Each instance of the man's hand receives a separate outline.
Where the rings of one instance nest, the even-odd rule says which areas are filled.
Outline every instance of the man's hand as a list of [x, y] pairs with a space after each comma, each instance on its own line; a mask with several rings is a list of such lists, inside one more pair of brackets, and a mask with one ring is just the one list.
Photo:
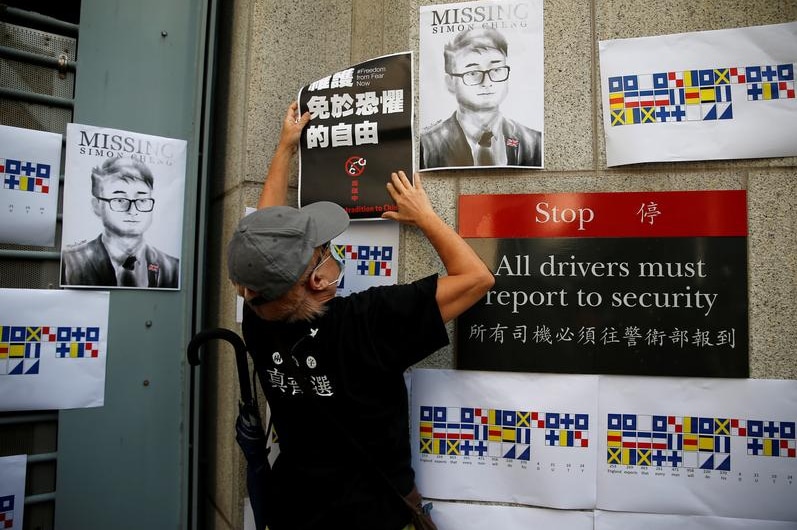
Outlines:
[[422, 186], [420, 175], [416, 173], [411, 183], [403, 171], [391, 173], [391, 182], [387, 182], [387, 190], [398, 207], [398, 211], [389, 211], [382, 214], [382, 218], [393, 220], [406, 224], [420, 226], [437, 217], [426, 193]]
[[387, 183], [387, 189], [398, 207], [398, 211], [384, 212], [382, 217], [419, 227], [436, 251], [446, 269], [447, 275], [439, 278], [435, 296], [443, 321], [447, 322], [458, 316], [478, 301], [494, 284], [494, 278], [491, 272], [469, 245], [434, 212], [429, 199], [422, 186], [419, 174], [414, 174], [414, 183], [410, 182], [403, 171], [391, 174], [391, 182]]
[[298, 102], [294, 101], [289, 106], [285, 115], [279, 140], [279, 144], [290, 148], [295, 151], [298, 146], [300, 136], [302, 130], [310, 120], [310, 113], [306, 112], [297, 119]]

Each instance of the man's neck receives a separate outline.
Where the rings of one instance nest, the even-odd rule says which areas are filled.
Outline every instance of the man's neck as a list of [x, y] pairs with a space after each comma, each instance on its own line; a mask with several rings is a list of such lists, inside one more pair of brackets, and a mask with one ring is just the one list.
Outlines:
[[457, 110], [457, 119], [464, 130], [468, 133], [475, 135], [486, 130], [492, 130], [497, 122], [501, 118], [500, 112], [494, 109], [486, 110], [481, 110], [463, 109], [461, 108]]
[[102, 236], [102, 241], [112, 258], [123, 261], [128, 256], [133, 255], [137, 255], [145, 244], [142, 236], [129, 237], [112, 235], [105, 231]]

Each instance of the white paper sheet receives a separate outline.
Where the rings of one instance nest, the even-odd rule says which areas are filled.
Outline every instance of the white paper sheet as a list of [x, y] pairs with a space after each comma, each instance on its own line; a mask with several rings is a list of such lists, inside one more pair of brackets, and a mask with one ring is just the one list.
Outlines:
[[379, 219], [384, 212], [397, 209], [386, 188], [393, 171], [403, 170], [410, 176], [414, 157], [413, 135], [413, 52], [399, 52], [375, 57], [335, 72], [330, 72], [300, 89], [297, 98], [301, 112], [310, 112], [311, 120], [304, 129], [299, 144], [298, 205], [303, 206], [319, 201], [331, 201], [341, 206], [352, 219]]
[[0, 528], [14, 530], [22, 530], [23, 524], [27, 455], [19, 455], [0, 457]]
[[[419, 166], [422, 171], [453, 168], [500, 167], [543, 167], [544, 107], [543, 3], [539, 0], [480, 0], [446, 4], [423, 5], [419, 9], [419, 117], [421, 144], [437, 154], [426, 164], [422, 155]], [[475, 59], [454, 60], [446, 67], [445, 48], [459, 35], [471, 30], [497, 31], [506, 42], [506, 49], [501, 60], [510, 68], [509, 77], [502, 81], [491, 82], [490, 73], [477, 85], [465, 86], [462, 78], [448, 75], [477, 70], [486, 71], [499, 64], [499, 57], [488, 59], [489, 50], [479, 49]], [[475, 129], [496, 125], [492, 120], [512, 120], [504, 123], [502, 134], [494, 137], [505, 144], [506, 160], [484, 162], [474, 159], [461, 128], [463, 121], [450, 121], [455, 112], [466, 113], [474, 107], [490, 117], [489, 123], [471, 123]], [[446, 132], [444, 142], [432, 133], [427, 143], [422, 139], [440, 125]], [[539, 133], [539, 151], [534, 146], [533, 133]], [[539, 156], [532, 156], [529, 151], [538, 151]]]
[[597, 407], [597, 376], [581, 375], [560, 375], [417, 369], [412, 374], [411, 434], [414, 466], [419, 491], [431, 498], [508, 502], [559, 508], [586, 509], [595, 507], [595, 479], [596, 451], [594, 441]]
[[764, 26], [605, 41], [599, 42], [603, 117], [608, 166], [642, 162], [729, 159], [789, 156], [797, 155], [797, 103], [794, 74], [797, 57], [797, 22]]
[[432, 518], [439, 530], [483, 530], [488, 529], [505, 530], [552, 529], [581, 530], [593, 530], [593, 511], [555, 510], [514, 506], [478, 504], [462, 502], [458, 503], [439, 501], [433, 501]]
[[0, 125], [0, 201], [0, 242], [24, 245], [54, 246], [60, 180], [62, 135], [58, 134]]
[[108, 330], [109, 293], [100, 291], [84, 292], [32, 289], [0, 289], [0, 411], [63, 409], [103, 406], [104, 400], [105, 372]]
[[[96, 287], [117, 288], [116, 278], [109, 279], [107, 271], [112, 265], [107, 238], [113, 239], [119, 252], [138, 242], [139, 236], [151, 249], [139, 261], [146, 269], [148, 281], [136, 287], [118, 287], [129, 289], [149, 288], [166, 289], [179, 289], [179, 262], [182, 246], [184, 189], [185, 185], [187, 142], [183, 140], [72, 123], [67, 128], [63, 216], [62, 259], [67, 250], [77, 248], [85, 250], [79, 254], [83, 260], [82, 270], [74, 281], [62, 276], [60, 285], [71, 287]], [[113, 179], [111, 190], [93, 189], [92, 174], [106, 162], [114, 159], [128, 159], [143, 163], [152, 174], [152, 183], [148, 195], [156, 201], [150, 212], [140, 210], [138, 205], [128, 204], [127, 213], [111, 211], [110, 198], [123, 198], [142, 191], [118, 190], [116, 182], [123, 179]], [[104, 252], [95, 245], [86, 247], [101, 235]], [[172, 271], [170, 258], [178, 260], [176, 271]], [[101, 192], [115, 194], [115, 197], [95, 197]], [[137, 182], [127, 179], [131, 188]]]
[[601, 458], [597, 478], [597, 508], [617, 511], [709, 515], [741, 518], [797, 521], [797, 451], [795, 436], [797, 417], [797, 380], [691, 379], [602, 376], [600, 380], [600, 438], [596, 440]]
[[595, 511], [595, 530], [637, 530], [643, 528], [647, 530], [794, 530], [797, 526], [794, 522], [727, 518], [707, 516], [670, 515], [597, 511]]

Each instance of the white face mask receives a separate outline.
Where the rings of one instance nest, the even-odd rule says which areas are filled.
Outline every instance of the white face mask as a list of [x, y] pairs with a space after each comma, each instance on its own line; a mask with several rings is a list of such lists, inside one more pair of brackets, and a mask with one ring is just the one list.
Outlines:
[[313, 273], [321, 267], [325, 262], [331, 258], [334, 258], [334, 260], [338, 265], [340, 271], [339, 275], [335, 281], [329, 283], [332, 285], [338, 284], [343, 278], [345, 268], [345, 262], [336, 254], [334, 250], [331, 246], [326, 246], [329, 250], [329, 255], [325, 258], [313, 269]]

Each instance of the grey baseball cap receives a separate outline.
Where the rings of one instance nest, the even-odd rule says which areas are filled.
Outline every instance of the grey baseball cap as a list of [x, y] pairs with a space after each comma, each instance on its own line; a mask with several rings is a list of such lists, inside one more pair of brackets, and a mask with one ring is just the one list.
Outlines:
[[306, 205], [301, 209], [285, 206], [275, 206], [257, 210], [246, 216], [241, 220], [227, 247], [228, 275], [231, 280], [256, 292], [267, 301], [276, 300], [286, 293], [299, 279], [308, 267], [315, 248], [330, 241], [345, 231], [349, 224], [349, 217], [343, 208], [332, 202], [322, 201]]

